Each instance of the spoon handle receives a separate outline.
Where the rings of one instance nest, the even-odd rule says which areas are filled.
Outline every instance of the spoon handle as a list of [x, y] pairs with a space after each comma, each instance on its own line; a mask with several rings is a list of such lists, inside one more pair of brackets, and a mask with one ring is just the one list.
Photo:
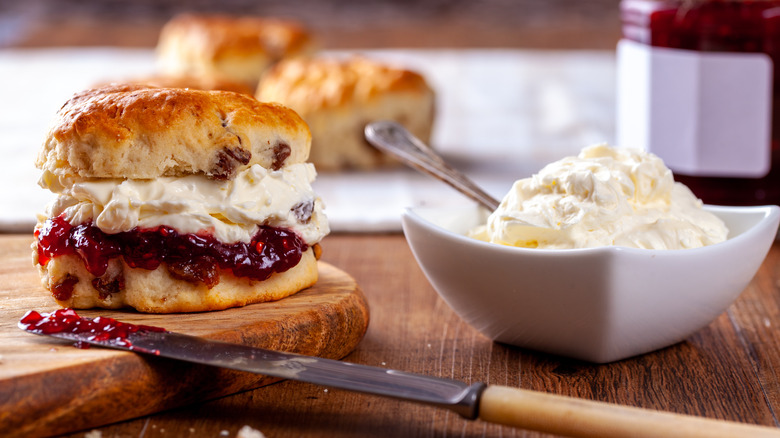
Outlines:
[[499, 201], [485, 192], [463, 174], [449, 166], [436, 152], [410, 133], [400, 124], [390, 121], [376, 121], [368, 124], [365, 128], [365, 138], [375, 147], [399, 159], [403, 162], [420, 171], [428, 174], [446, 183], [486, 208], [492, 212], [499, 206]]

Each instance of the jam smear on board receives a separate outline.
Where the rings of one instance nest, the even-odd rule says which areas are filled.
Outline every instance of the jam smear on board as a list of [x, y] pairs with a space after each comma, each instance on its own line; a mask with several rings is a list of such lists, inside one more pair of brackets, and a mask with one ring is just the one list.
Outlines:
[[274, 273], [283, 272], [297, 265], [308, 246], [300, 237], [290, 230], [262, 225], [250, 242], [223, 243], [209, 235], [181, 233], [170, 227], [162, 226], [151, 229], [136, 229], [115, 234], [104, 233], [90, 222], [73, 226], [60, 216], [48, 219], [35, 233], [38, 247], [38, 263], [44, 267], [53, 257], [75, 254], [81, 258], [87, 270], [97, 278], [106, 273], [110, 259], [122, 257], [129, 267], [153, 270], [164, 262], [174, 277], [195, 283], [200, 282], [212, 287], [219, 282], [218, 268], [229, 271], [234, 275], [260, 281], [264, 280]]
[[[128, 338], [130, 334], [141, 332], [166, 332], [164, 328], [120, 322], [112, 318], [98, 317], [91, 319], [79, 316], [73, 309], [65, 308], [49, 313], [42, 313], [32, 310], [27, 312], [20, 320], [19, 327], [32, 333], [49, 335], [61, 333], [88, 334], [88, 338], [95, 341], [104, 342], [128, 348], [132, 350], [133, 346]], [[79, 348], [89, 348], [90, 344], [78, 341], [75, 345]]]

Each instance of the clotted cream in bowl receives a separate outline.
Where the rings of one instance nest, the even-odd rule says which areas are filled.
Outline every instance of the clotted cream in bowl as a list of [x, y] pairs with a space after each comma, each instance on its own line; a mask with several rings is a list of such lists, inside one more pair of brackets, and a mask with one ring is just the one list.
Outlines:
[[437, 292], [461, 318], [494, 341], [593, 362], [612, 362], [675, 344], [710, 323], [736, 299], [758, 270], [775, 238], [780, 220], [780, 206], [742, 207], [704, 206], [684, 187], [673, 181], [671, 173], [657, 158], [643, 152], [600, 146], [586, 149], [577, 157], [552, 164], [529, 179], [518, 181], [493, 213], [480, 208], [409, 208], [402, 217], [403, 231], [420, 266]]

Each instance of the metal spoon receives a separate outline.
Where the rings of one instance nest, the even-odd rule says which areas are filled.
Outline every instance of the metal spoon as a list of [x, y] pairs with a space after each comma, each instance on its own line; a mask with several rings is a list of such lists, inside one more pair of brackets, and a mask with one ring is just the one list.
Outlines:
[[481, 189], [472, 181], [460, 172], [446, 164], [442, 157], [431, 148], [414, 136], [400, 124], [392, 121], [376, 121], [368, 124], [365, 128], [365, 138], [375, 147], [399, 159], [403, 162], [419, 171], [426, 173], [448, 184], [471, 199], [477, 202], [492, 212], [499, 206], [499, 201]]

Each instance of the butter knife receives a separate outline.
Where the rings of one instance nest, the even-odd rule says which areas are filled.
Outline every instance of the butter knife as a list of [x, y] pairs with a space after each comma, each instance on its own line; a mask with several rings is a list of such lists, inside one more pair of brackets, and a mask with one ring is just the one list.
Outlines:
[[130, 324], [103, 317], [91, 319], [78, 316], [72, 309], [62, 309], [49, 314], [30, 311], [20, 320], [18, 327], [29, 332], [87, 344], [129, 351], [200, 364], [250, 372], [286, 379], [302, 381], [329, 387], [416, 402], [448, 409], [469, 420], [479, 420], [525, 429], [573, 437], [652, 437], [665, 436], [688, 437], [780, 437], [780, 429], [605, 403], [516, 388], [480, 383], [469, 384], [459, 381], [340, 361], [268, 350], [239, 344], [226, 343], [168, 331], [157, 327]]

